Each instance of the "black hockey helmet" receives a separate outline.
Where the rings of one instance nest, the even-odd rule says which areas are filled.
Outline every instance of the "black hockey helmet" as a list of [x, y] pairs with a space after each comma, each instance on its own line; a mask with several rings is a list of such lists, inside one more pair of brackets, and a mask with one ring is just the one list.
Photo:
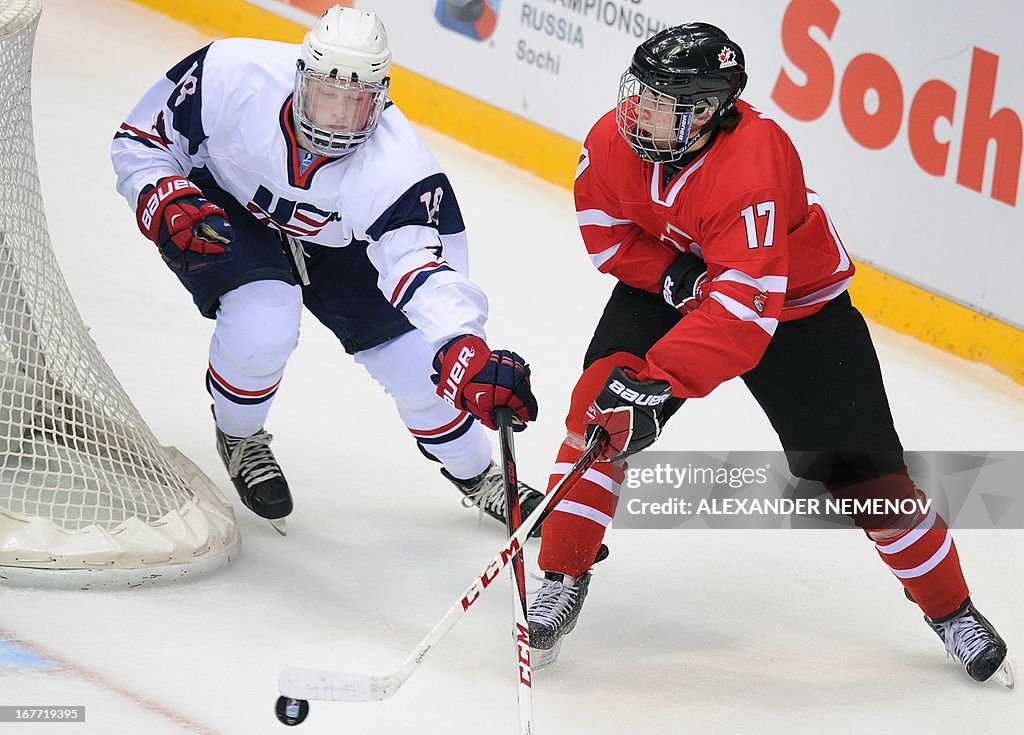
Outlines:
[[[734, 107], [747, 81], [743, 51], [721, 29], [706, 23], [690, 23], [661, 30], [636, 48], [630, 65], [620, 81], [618, 118], [620, 132], [643, 159], [655, 161], [678, 161], [699, 138], [712, 132]], [[641, 110], [662, 112], [670, 109], [676, 114], [674, 144], [667, 148], [663, 140], [659, 146], [637, 129]], [[693, 116], [705, 115], [710, 108], [714, 114], [693, 137], [689, 136]]]

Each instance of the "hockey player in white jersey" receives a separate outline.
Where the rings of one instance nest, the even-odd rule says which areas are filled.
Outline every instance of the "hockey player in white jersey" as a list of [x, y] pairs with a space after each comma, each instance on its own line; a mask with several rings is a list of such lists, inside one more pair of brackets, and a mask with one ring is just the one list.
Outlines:
[[[480, 424], [494, 428], [494, 408], [511, 407], [521, 428], [537, 414], [527, 363], [513, 351], [490, 351], [483, 338], [488, 305], [483, 291], [467, 278], [467, 240], [461, 213], [447, 177], [403, 114], [388, 98], [391, 53], [382, 23], [374, 13], [335, 6], [322, 15], [300, 45], [240, 38], [216, 41], [178, 63], [144, 95], [115, 135], [111, 153], [119, 190], [136, 212], [138, 224], [191, 295], [202, 315], [217, 320], [210, 346], [206, 385], [213, 399], [217, 447], [243, 503], [283, 532], [283, 520], [292, 510], [291, 492], [263, 429], [288, 358], [297, 344], [303, 304], [338, 337], [344, 347], [396, 401], [399, 415], [425, 455], [442, 463], [442, 472], [474, 505], [501, 521], [505, 514], [500, 472], [491, 460], [492, 447]], [[542, 499], [540, 493], [520, 484], [524, 517]]]

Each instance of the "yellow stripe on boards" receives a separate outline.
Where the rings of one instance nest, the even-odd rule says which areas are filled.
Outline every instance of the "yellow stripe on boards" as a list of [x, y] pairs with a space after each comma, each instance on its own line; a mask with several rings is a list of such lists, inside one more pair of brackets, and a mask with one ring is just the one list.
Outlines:
[[190, 25], [203, 33], [217, 37], [251, 37], [299, 44], [308, 28], [242, 0], [132, 0], [137, 4], [150, 8]]
[[[533, 173], [548, 181], [566, 187], [571, 187], [582, 143], [540, 127], [533, 123], [396, 65], [392, 69], [392, 97], [409, 118], [453, 137], [468, 145]], [[255, 37], [298, 44], [308, 28], [242, 0], [133, 0], [139, 4], [184, 22], [209, 35]]]
[[395, 67], [392, 72], [394, 92], [391, 96], [409, 118], [457, 139], [471, 147], [499, 158], [555, 184], [571, 189], [574, 179], [582, 144], [496, 107], [461, 93], [413, 72]]
[[[392, 70], [394, 99], [409, 118], [557, 184], [571, 189], [581, 147], [580, 143], [396, 65]], [[855, 304], [867, 318], [962, 357], [986, 363], [1024, 385], [1024, 331], [885, 273], [869, 265], [858, 263], [856, 276], [850, 290]], [[133, 0], [214, 36], [244, 36], [299, 43], [307, 28], [242, 0]]]
[[869, 265], [857, 263], [857, 271], [850, 289], [852, 300], [865, 317], [961, 357], [985, 363], [1008, 375], [1017, 382], [1024, 384], [1024, 331], [885, 273]]

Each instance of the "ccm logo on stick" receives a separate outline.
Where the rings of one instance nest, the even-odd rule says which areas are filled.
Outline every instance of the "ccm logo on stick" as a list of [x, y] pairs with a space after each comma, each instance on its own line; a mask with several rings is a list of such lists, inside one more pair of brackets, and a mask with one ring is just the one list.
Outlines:
[[464, 610], [468, 610], [471, 605], [479, 598], [481, 591], [490, 585], [502, 570], [515, 555], [521, 553], [522, 549], [518, 540], [513, 538], [505, 549], [501, 551], [499, 559], [492, 560], [485, 571], [462, 598], [461, 603]]
[[529, 631], [521, 624], [516, 622], [516, 641], [518, 654], [520, 682], [526, 686], [532, 688], [532, 683], [531, 662], [529, 644]]

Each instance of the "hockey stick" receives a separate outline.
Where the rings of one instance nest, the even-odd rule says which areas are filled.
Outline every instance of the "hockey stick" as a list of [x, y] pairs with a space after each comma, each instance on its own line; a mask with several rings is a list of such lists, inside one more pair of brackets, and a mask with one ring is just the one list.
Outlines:
[[[513, 587], [516, 593], [513, 600], [514, 616], [513, 636], [516, 647], [516, 672], [520, 735], [533, 735], [532, 673], [527, 615], [526, 580], [523, 555], [521, 549], [512, 558], [510, 568]], [[513, 412], [505, 406], [495, 409], [495, 417], [498, 430], [506, 508], [506, 523], [510, 539], [521, 524], [521, 511], [518, 489], [517, 468], [514, 449]]]
[[598, 434], [589, 444], [582, 455], [493, 558], [445, 614], [420, 642], [396, 672], [378, 675], [296, 667], [283, 669], [279, 676], [280, 707], [293, 707], [297, 713], [308, 700], [329, 701], [377, 701], [389, 698], [403, 685], [431, 651], [472, 606], [487, 587], [498, 577], [500, 572], [521, 549], [529, 534], [549, 515], [601, 453], [607, 436]]

